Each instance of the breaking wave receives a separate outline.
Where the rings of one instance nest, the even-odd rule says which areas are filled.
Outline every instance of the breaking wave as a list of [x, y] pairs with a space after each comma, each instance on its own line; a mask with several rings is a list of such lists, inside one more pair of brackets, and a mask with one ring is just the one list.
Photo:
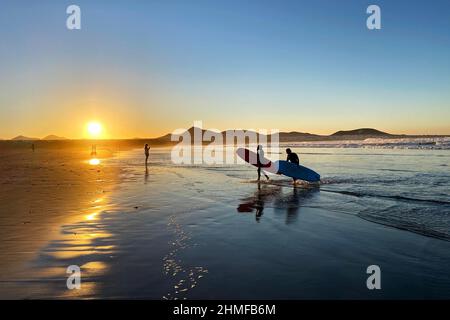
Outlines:
[[426, 137], [422, 138], [368, 138], [364, 140], [355, 140], [333, 141], [321, 141], [299, 142], [289, 143], [290, 146], [295, 147], [304, 147], [337, 148], [374, 148], [397, 149], [410, 149], [443, 150], [450, 150], [450, 137]]

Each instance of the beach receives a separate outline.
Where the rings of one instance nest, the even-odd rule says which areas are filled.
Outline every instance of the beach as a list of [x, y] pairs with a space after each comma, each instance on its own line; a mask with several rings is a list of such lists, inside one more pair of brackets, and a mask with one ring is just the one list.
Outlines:
[[[426, 150], [359, 148], [295, 148], [301, 163], [322, 173], [321, 186], [292, 185], [289, 178], [271, 174], [270, 181], [256, 182], [256, 169], [247, 165], [174, 165], [170, 159], [170, 148], [152, 148], [148, 168], [144, 164], [143, 149], [132, 149], [105, 154], [97, 165], [89, 163], [90, 153], [77, 150], [7, 150], [1, 154], [1, 222], [2, 234], [0, 296], [7, 299], [103, 298], [116, 299], [336, 299], [439, 299], [450, 297], [449, 184], [448, 167], [450, 156], [449, 150]], [[81, 266], [81, 290], [67, 290], [67, 267], [71, 265]], [[367, 267], [378, 265], [381, 271], [381, 290], [369, 290], [366, 285]]]
[[[29, 143], [12, 143], [0, 149], [0, 172], [1, 176], [0, 191], [1, 196], [0, 207], [0, 223], [1, 227], [0, 240], [2, 244], [0, 248], [1, 264], [0, 290], [2, 298], [24, 298], [28, 293], [27, 281], [34, 282], [33, 277], [38, 276], [33, 268], [26, 264], [34, 260], [40, 250], [50, 241], [59, 237], [63, 225], [79, 221], [80, 217], [98, 206], [98, 200], [107, 196], [113, 189], [117, 180], [118, 173], [117, 168], [89, 164], [92, 159], [102, 160], [111, 156], [112, 152], [108, 150], [102, 150], [94, 157], [90, 156], [89, 149], [81, 148], [75, 144], [62, 148], [37, 147], [33, 153]], [[10, 291], [10, 286], [14, 286], [14, 290]]]

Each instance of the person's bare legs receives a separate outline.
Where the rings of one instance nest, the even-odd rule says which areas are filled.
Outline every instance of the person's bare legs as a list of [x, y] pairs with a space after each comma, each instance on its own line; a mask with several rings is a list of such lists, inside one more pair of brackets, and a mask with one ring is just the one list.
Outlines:
[[[261, 171], [261, 167], [258, 167], [258, 181], [260, 181]], [[265, 174], [264, 170], [263, 173], [267, 180], [269, 180], [269, 178], [267, 174]]]

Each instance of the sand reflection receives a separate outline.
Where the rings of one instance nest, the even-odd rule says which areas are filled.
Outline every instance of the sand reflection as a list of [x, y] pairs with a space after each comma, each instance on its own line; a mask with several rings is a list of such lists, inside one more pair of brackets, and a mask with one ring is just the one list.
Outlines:
[[263, 183], [258, 183], [258, 188], [252, 195], [241, 200], [236, 210], [240, 213], [250, 213], [255, 212], [255, 221], [260, 222], [266, 206], [273, 208], [276, 213], [285, 212], [285, 223], [288, 224], [295, 222], [302, 206], [305, 206], [310, 199], [319, 191], [319, 188], [305, 188], [291, 187], [287, 188], [282, 186]]
[[90, 165], [96, 166], [97, 165], [101, 164], [101, 163], [100, 159], [96, 158], [93, 158], [88, 161]]
[[[100, 278], [109, 270], [109, 262], [116, 249], [115, 238], [112, 233], [105, 230], [105, 226], [102, 220], [103, 215], [108, 213], [107, 209], [107, 200], [103, 197], [90, 201], [93, 205], [90, 213], [79, 215], [77, 220], [62, 226], [60, 236], [58, 239], [52, 241], [42, 250], [34, 263], [40, 279], [44, 282], [50, 284], [47, 288], [50, 296], [56, 297], [60, 296], [68, 298], [73, 297], [90, 297], [98, 294]], [[80, 267], [82, 280], [80, 290], [68, 290], [56, 279], [67, 278], [66, 268], [71, 265], [76, 265]], [[51, 285], [55, 282], [55, 286]]]

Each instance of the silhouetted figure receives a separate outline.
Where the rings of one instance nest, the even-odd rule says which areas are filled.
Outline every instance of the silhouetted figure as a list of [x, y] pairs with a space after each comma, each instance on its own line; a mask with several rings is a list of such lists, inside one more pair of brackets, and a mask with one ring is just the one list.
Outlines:
[[96, 145], [92, 145], [91, 148], [91, 156], [96, 156], [97, 154], [96, 149]]
[[35, 151], [35, 145], [36, 144], [32, 143], [31, 147], [33, 154]]
[[[261, 171], [261, 167], [264, 165], [261, 163], [261, 159], [264, 159], [264, 152], [262, 146], [263, 145], [258, 145], [257, 150], [257, 164], [258, 170], [257, 168], [258, 177], [258, 181], [260, 181]], [[269, 179], [269, 178], [263, 171], [263, 173], [268, 181]]]
[[148, 160], [150, 153], [150, 146], [147, 144], [145, 144], [144, 149], [145, 156], [146, 158], [145, 163], [147, 167], [148, 161]]
[[[293, 163], [297, 165], [299, 165], [299, 158], [297, 154], [293, 152], [292, 152], [290, 148], [288, 148], [286, 149], [287, 157], [287, 161]], [[297, 179], [293, 178], [294, 183], [297, 181], [295, 180]]]

